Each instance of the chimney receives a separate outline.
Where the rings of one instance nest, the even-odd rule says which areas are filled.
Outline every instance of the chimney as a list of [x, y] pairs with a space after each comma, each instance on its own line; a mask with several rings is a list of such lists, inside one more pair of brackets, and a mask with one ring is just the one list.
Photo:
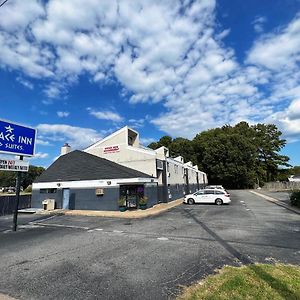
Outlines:
[[69, 144], [67, 143], [65, 143], [61, 148], [61, 156], [69, 153], [70, 151], [71, 153], [71, 148]]

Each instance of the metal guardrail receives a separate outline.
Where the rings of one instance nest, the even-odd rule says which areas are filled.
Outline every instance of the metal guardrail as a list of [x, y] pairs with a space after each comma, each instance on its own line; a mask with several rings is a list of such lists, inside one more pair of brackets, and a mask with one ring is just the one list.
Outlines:
[[[14, 212], [16, 200], [16, 195], [0, 195], [0, 216], [4, 215], [11, 214]], [[31, 206], [31, 195], [20, 195], [19, 209], [30, 208]]]

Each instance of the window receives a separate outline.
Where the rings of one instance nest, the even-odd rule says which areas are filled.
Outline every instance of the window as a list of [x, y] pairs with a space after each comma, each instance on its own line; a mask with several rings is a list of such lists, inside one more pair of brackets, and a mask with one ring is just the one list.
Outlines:
[[203, 191], [199, 191], [195, 193], [196, 196], [201, 195], [205, 194], [204, 193]]
[[214, 194], [214, 190], [206, 190], [205, 189], [204, 194]]
[[178, 173], [178, 165], [174, 165], [174, 172], [177, 173]]
[[48, 189], [40, 189], [40, 193], [45, 194], [49, 194], [58, 192], [57, 191], [57, 189], [55, 188], [50, 188]]
[[216, 189], [215, 194], [221, 195], [225, 194], [221, 191], [217, 191]]

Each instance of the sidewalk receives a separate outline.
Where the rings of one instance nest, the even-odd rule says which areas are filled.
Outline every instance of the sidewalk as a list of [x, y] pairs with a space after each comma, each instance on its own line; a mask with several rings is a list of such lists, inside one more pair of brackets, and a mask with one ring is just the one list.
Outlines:
[[273, 192], [265, 190], [256, 190], [254, 191], [250, 191], [250, 192], [263, 198], [275, 204], [283, 207], [295, 213], [300, 215], [300, 209], [296, 207], [290, 205], [289, 194], [288, 192]]
[[42, 214], [53, 215], [58, 214], [62, 215], [85, 216], [111, 217], [116, 218], [127, 218], [134, 219], [143, 218], [151, 216], [157, 215], [179, 205], [183, 203], [183, 198], [167, 203], [158, 204], [150, 208], [143, 210], [138, 209], [133, 211], [127, 211], [123, 212], [117, 211], [109, 211], [87, 210], [65, 210], [59, 209], [52, 211], [48, 211], [38, 212], [38, 214]]

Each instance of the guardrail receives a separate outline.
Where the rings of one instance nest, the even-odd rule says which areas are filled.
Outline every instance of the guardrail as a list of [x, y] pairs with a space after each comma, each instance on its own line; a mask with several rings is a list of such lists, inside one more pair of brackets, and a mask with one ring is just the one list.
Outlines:
[[[0, 216], [3, 215], [11, 214], [14, 212], [16, 200], [16, 195], [0, 195]], [[19, 208], [19, 209], [30, 208], [31, 206], [31, 195], [20, 195]]]

